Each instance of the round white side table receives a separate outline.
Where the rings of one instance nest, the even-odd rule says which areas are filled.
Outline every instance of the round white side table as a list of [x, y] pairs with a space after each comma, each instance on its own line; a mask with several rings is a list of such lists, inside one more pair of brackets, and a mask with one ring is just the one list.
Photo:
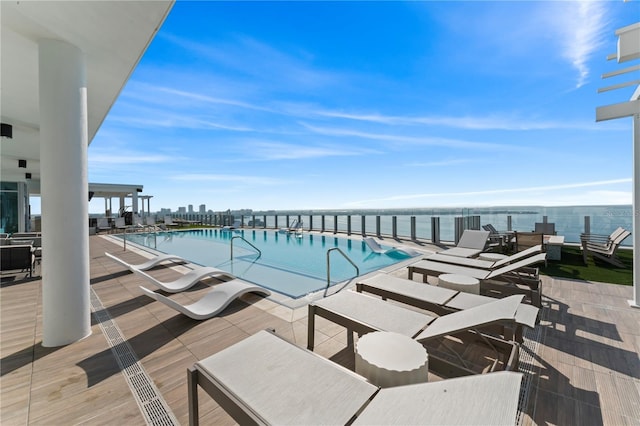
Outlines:
[[479, 260], [483, 260], [495, 262], [507, 258], [508, 256], [498, 253], [481, 253], [478, 257]]
[[480, 281], [475, 278], [463, 275], [455, 274], [441, 274], [438, 278], [438, 286], [467, 293], [478, 294], [480, 293]]
[[359, 338], [355, 347], [355, 369], [358, 374], [366, 378], [373, 384], [384, 388], [402, 385], [428, 382], [428, 355], [426, 350], [421, 344], [407, 336], [392, 332], [371, 332]]

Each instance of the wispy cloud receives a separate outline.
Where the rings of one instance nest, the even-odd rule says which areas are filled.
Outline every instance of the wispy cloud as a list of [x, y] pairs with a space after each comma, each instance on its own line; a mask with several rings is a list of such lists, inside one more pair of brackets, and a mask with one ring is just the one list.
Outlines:
[[356, 156], [372, 154], [380, 154], [381, 152], [373, 149], [365, 148], [359, 148], [355, 146], [319, 145], [301, 145], [276, 142], [258, 141], [249, 141], [242, 144], [242, 149], [245, 153], [243, 157], [238, 157], [236, 161], [259, 160], [264, 161], [305, 159], [331, 157], [335, 157]]
[[226, 174], [180, 174], [171, 176], [171, 180], [181, 181], [204, 182], [209, 182], [232, 183], [249, 185], [253, 186], [257, 185], [264, 186], [269, 186], [286, 184], [289, 181], [281, 179], [265, 176], [230, 175]]
[[439, 137], [429, 137], [409, 136], [378, 133], [371, 133], [353, 129], [332, 127], [322, 127], [301, 123], [308, 129], [318, 134], [345, 137], [352, 137], [379, 141], [390, 142], [401, 145], [439, 146], [453, 148], [477, 149], [490, 150], [520, 150], [521, 148], [511, 145], [507, 145], [495, 143], [478, 142]]
[[588, 62], [593, 54], [604, 44], [604, 31], [607, 24], [607, 2], [593, 1], [571, 1], [554, 4], [554, 9], [550, 15], [550, 19], [555, 23], [555, 29], [561, 39], [562, 55], [569, 60], [578, 73], [576, 87], [580, 88], [586, 83], [590, 72]]
[[426, 162], [419, 162], [409, 163], [405, 166], [410, 167], [447, 167], [455, 165], [464, 164], [474, 162], [478, 160], [466, 159], [449, 159], [447, 160], [436, 161]]
[[572, 122], [564, 120], [558, 121], [522, 119], [516, 116], [506, 116], [495, 115], [482, 117], [464, 116], [457, 117], [447, 116], [392, 116], [394, 115], [348, 113], [324, 110], [315, 112], [321, 116], [390, 125], [420, 125], [437, 126], [473, 130], [535, 130], [558, 129], [598, 129], [592, 122]]
[[443, 197], [452, 198], [474, 196], [482, 196], [515, 193], [521, 194], [529, 192], [529, 193], [545, 191], [553, 191], [610, 185], [628, 183], [632, 182], [631, 178], [608, 180], [604, 181], [586, 182], [567, 184], [532, 187], [527, 187], [479, 191], [459, 192], [437, 193], [406, 194], [383, 198], [355, 201], [349, 204], [352, 206], [371, 205], [371, 203], [376, 203], [392, 201], [402, 201], [415, 200], [429, 198], [438, 198]]
[[169, 163], [175, 161], [175, 157], [166, 155], [143, 153], [139, 152], [133, 153], [122, 152], [120, 151], [116, 154], [89, 154], [89, 161], [93, 166], [106, 165], [137, 164], [150, 164]]

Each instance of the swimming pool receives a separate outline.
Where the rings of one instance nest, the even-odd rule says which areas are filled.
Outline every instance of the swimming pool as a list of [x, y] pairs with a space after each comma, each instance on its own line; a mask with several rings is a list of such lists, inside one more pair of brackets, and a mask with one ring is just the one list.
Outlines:
[[[295, 299], [325, 288], [327, 284], [327, 250], [337, 247], [358, 266], [360, 275], [397, 263], [410, 258], [408, 254], [401, 252], [394, 252], [387, 254], [374, 253], [364, 242], [350, 239], [314, 234], [297, 235], [270, 230], [243, 230], [200, 229], [194, 230], [151, 233], [131, 233], [126, 235], [127, 240], [159, 251], [178, 255], [196, 264], [215, 267], [227, 271], [235, 276]], [[330, 263], [330, 280], [332, 286], [350, 279], [357, 275], [355, 267], [336, 250], [332, 250], [329, 255]], [[233, 248], [233, 260], [231, 260], [231, 248]]]

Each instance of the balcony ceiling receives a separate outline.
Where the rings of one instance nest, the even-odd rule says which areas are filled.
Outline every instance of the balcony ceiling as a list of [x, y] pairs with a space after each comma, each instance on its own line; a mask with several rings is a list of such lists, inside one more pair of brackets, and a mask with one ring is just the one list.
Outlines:
[[[2, 123], [13, 124], [13, 139], [0, 138], [0, 178], [4, 181], [24, 181], [26, 172], [32, 173], [33, 187], [39, 187], [40, 171], [40, 133], [38, 73], [38, 40], [45, 38], [65, 41], [80, 48], [86, 54], [86, 69], [88, 92], [88, 130], [90, 143], [143, 54], [173, 6], [174, 1], [0, 1], [0, 77], [0, 115]], [[18, 159], [27, 160], [27, 168], [18, 168]]]

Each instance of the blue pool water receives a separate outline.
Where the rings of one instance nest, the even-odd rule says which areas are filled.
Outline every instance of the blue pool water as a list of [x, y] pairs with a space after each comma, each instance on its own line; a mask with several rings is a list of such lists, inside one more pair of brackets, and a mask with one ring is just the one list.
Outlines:
[[[397, 251], [390, 254], [376, 254], [362, 241], [315, 234], [305, 234], [298, 236], [279, 232], [275, 230], [250, 230], [232, 231], [216, 229], [201, 229], [184, 231], [160, 232], [156, 234], [136, 233], [126, 235], [127, 240], [159, 251], [178, 255], [194, 263], [219, 268], [245, 280], [293, 298], [299, 298], [316, 291], [324, 289], [327, 284], [327, 250], [337, 247], [343, 252], [358, 266], [360, 275], [376, 270], [407, 259], [408, 255]], [[330, 252], [330, 281], [332, 285], [351, 279], [357, 275], [356, 270], [336, 249]], [[231, 260], [231, 249], [233, 245], [233, 260]], [[256, 249], [261, 251], [260, 257]]]

